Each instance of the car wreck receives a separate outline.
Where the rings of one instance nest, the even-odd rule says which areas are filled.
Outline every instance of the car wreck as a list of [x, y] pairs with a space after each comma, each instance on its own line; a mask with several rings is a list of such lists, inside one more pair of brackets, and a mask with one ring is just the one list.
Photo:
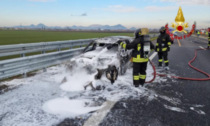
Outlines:
[[[118, 45], [117, 41], [121, 40], [122, 41], [126, 43], [130, 43], [133, 39], [134, 38], [123, 36], [115, 36], [113, 37], [107, 37], [98, 39], [92, 42], [84, 48], [83, 52], [82, 53], [78, 55], [78, 54], [68, 62], [65, 63], [66, 69], [71, 72], [73, 73], [74, 70], [78, 68], [82, 68], [86, 70], [89, 74], [91, 74], [95, 73], [94, 78], [94, 80], [99, 80], [104, 76], [112, 85], [117, 79], [118, 75], [122, 75], [125, 74], [126, 70], [131, 66], [130, 57], [131, 59], [131, 50], [127, 50]], [[85, 91], [87, 87], [91, 87], [93, 91], [97, 87], [91, 81], [84, 85], [84, 87]], [[63, 83], [67, 81], [65, 77], [62, 81], [62, 83]]]

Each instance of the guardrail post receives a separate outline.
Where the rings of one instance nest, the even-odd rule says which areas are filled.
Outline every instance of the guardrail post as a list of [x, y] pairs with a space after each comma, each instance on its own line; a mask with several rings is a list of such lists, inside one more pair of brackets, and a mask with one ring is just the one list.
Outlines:
[[[25, 53], [24, 53], [20, 55], [22, 56], [20, 57], [25, 57]], [[25, 50], [25, 47], [22, 47], [22, 50]]]
[[[27, 77], [27, 73], [25, 71], [23, 74], [24, 79], [25, 78]], [[22, 56], [20, 57], [25, 57], [25, 53], [24, 53], [20, 55]], [[25, 50], [25, 47], [23, 47], [22, 50]]]
[[[46, 72], [47, 70], [45, 66], [43, 69], [43, 72]], [[44, 51], [43, 49], [42, 54], [45, 54], [45, 50]]]
[[58, 51], [61, 51], [61, 46], [60, 48], [61, 44], [60, 46], [59, 44]]
[[24, 71], [23, 77], [26, 78], [27, 77], [27, 73], [25, 72]]
[[21, 54], [21, 57], [25, 57], [25, 54]]

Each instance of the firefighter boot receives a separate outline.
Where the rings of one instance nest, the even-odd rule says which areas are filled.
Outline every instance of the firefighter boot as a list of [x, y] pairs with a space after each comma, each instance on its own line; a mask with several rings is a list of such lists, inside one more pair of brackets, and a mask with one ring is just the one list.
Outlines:
[[169, 62], [165, 63], [165, 70], [169, 70], [169, 63], [167, 63]]
[[135, 87], [139, 87], [139, 78], [137, 79], [134, 78], [133, 83]]
[[167, 67], [166, 65], [165, 70], [167, 70], [168, 72], [169, 68], [168, 65]]
[[140, 80], [140, 84], [143, 88], [145, 81], [145, 80]]
[[158, 66], [159, 68], [162, 67], [162, 62], [159, 62]]

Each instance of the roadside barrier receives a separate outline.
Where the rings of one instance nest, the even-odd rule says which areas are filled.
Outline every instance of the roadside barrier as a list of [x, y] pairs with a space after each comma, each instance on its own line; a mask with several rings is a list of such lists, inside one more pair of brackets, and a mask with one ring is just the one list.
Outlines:
[[28, 53], [38, 52], [45, 53], [47, 51], [53, 50], [62, 51], [60, 50], [68, 48], [71, 49], [77, 47], [81, 47], [86, 45], [95, 40], [97, 39], [95, 38], [91, 39], [87, 39], [73, 40], [64, 41], [46, 42], [34, 43], [24, 44], [6, 45], [4, 45], [0, 46], [0, 57], [15, 55], [21, 55], [23, 57]]
[[[19, 75], [23, 74], [25, 76], [28, 74], [26, 73], [36, 70], [44, 69], [45, 72], [46, 68], [47, 67], [59, 64], [64, 61], [68, 60], [73, 57], [75, 53], [82, 52], [85, 48], [83, 47], [94, 41], [99, 38], [92, 38], [94, 39], [90, 39], [70, 40], [66, 41], [46, 42], [34, 43], [26, 44], [6, 45], [0, 46], [0, 57], [10, 56], [15, 55], [19, 55], [22, 57], [12, 59], [2, 60], [0, 62], [0, 80]], [[27, 56], [25, 55], [29, 53], [33, 53], [36, 52], [41, 52], [41, 54], [39, 54], [31, 56]], [[157, 34], [151, 34], [150, 37], [156, 37], [159, 35]], [[57, 50], [57, 52], [46, 53], [47, 51], [51, 51], [52, 50]], [[67, 50], [62, 50], [64, 49], [69, 49]]]

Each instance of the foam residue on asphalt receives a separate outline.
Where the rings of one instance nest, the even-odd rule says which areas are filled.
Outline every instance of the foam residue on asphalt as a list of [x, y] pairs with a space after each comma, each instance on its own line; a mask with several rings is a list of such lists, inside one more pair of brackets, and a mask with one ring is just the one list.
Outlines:
[[[129, 68], [124, 75], [120, 75], [115, 83], [111, 84], [109, 80], [103, 75], [100, 80], [94, 80], [94, 76], [97, 72], [96, 68], [106, 68], [109, 64], [119, 66], [119, 62], [117, 59], [117, 54], [113, 50], [101, 49], [100, 48], [94, 52], [90, 52], [80, 56], [74, 58], [70, 61], [58, 66], [47, 68], [47, 72], [39, 71], [35, 76], [19, 79], [15, 79], [11, 81], [3, 82], [2, 84], [13, 86], [19, 85], [19, 87], [13, 90], [11, 90], [0, 95], [0, 126], [20, 125], [41, 126], [49, 126], [58, 123], [68, 117], [74, 118], [80, 116], [84, 116], [101, 108], [103, 103], [108, 100], [113, 101], [117, 101], [121, 99], [132, 98], [139, 98], [147, 96], [149, 102], [157, 97], [155, 91], [151, 91], [144, 87], [135, 88], [132, 83], [133, 83], [132, 76], [132, 68]], [[153, 72], [152, 67], [148, 64], [147, 75], [147, 80], [150, 80], [153, 76]], [[84, 86], [91, 82], [96, 89], [97, 90], [93, 91], [90, 86], [85, 90]], [[166, 80], [159, 78], [154, 81], [166, 81]], [[66, 67], [73, 62], [72, 66]], [[66, 81], [62, 82], [66, 77]]]

